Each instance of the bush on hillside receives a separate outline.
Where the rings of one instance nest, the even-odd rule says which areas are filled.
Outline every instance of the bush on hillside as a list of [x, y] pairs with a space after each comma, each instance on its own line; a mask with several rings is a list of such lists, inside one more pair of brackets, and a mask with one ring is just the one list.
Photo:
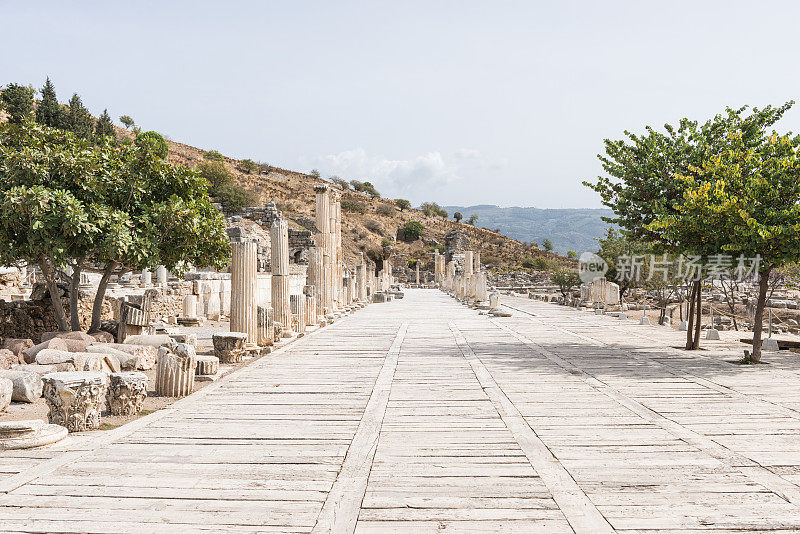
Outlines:
[[395, 205], [402, 211], [411, 207], [411, 205], [410, 201], [406, 199], [398, 198], [399, 199], [395, 199]]
[[448, 216], [447, 211], [440, 207], [437, 203], [433, 202], [426, 202], [421, 205], [420, 209], [426, 216], [431, 217], [440, 217], [447, 218]]
[[249, 159], [244, 159], [239, 162], [237, 168], [242, 172], [248, 174], [252, 174], [256, 170], [258, 166], [253, 160]]
[[549, 271], [552, 267], [549, 261], [542, 257], [537, 257], [535, 258], [526, 258], [522, 260], [522, 266], [526, 268], [535, 270], [540, 271]]
[[366, 205], [362, 202], [351, 200], [342, 199], [341, 204], [340, 203], [342, 211], [347, 212], [364, 214], [367, 210]]
[[219, 152], [215, 150], [209, 150], [203, 152], [203, 157], [210, 161], [223, 161], [224, 159], [223, 155]]
[[384, 230], [381, 224], [377, 221], [371, 219], [364, 222], [364, 227], [368, 230], [376, 234], [380, 235], [384, 235]]
[[255, 204], [257, 200], [256, 195], [247, 189], [236, 183], [233, 175], [225, 166], [222, 162], [214, 161], [210, 162], [201, 162], [197, 167], [197, 171], [210, 183], [209, 193], [214, 199], [222, 205], [225, 211], [230, 212], [238, 211], [245, 207]]
[[380, 204], [376, 209], [376, 214], [383, 216], [393, 216], [396, 214], [396, 210], [390, 206], [385, 204]]
[[409, 241], [414, 241], [420, 238], [424, 230], [424, 226], [418, 221], [413, 220], [405, 223], [403, 227], [403, 232], [404, 240]]
[[154, 131], [148, 131], [138, 134], [135, 140], [135, 144], [140, 147], [149, 144], [155, 151], [156, 155], [163, 159], [167, 158], [168, 152], [168, 146], [163, 136]]

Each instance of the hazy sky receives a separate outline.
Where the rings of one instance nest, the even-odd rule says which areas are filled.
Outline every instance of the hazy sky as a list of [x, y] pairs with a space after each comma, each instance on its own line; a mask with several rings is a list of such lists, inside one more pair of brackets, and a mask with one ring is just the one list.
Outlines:
[[[76, 90], [95, 115], [107, 107], [114, 119], [129, 113], [142, 128], [160, 131], [176, 141], [294, 169], [372, 181], [385, 196], [452, 204], [489, 204], [547, 207], [597, 207], [600, 199], [580, 183], [602, 171], [596, 158], [604, 138], [685, 117], [706, 118], [729, 106], [777, 104], [800, 97], [800, 47], [797, 42], [800, 2], [668, 1], [503, 2], [499, 1], [241, 2], [25, 2], [0, 0], [0, 83], [15, 82], [41, 86], [49, 74], [63, 102]], [[782, 129], [800, 131], [800, 105], [779, 124]]]

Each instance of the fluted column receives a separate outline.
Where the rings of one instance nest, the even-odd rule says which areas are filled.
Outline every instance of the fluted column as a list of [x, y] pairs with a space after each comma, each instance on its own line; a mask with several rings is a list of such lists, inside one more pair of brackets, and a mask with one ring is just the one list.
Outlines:
[[473, 259], [474, 263], [473, 272], [476, 273], [480, 271], [481, 269], [481, 264], [480, 251], [474, 251], [473, 255]]
[[301, 294], [300, 295], [294, 294], [296, 295], [290, 295], [290, 304], [291, 312], [296, 321], [297, 329], [297, 333], [304, 333], [306, 329], [307, 320], [305, 308], [306, 302], [306, 296]]
[[231, 280], [230, 331], [248, 333], [248, 342], [256, 344], [257, 340], [257, 308], [256, 301], [257, 279], [257, 246], [255, 242], [232, 242]]
[[305, 319], [306, 325], [310, 326], [318, 324], [317, 300], [316, 297], [316, 287], [309, 284], [303, 287], [303, 291], [306, 301], [306, 315]]
[[284, 337], [291, 337], [291, 329], [290, 284], [288, 241], [288, 223], [283, 219], [278, 218], [274, 221], [270, 230], [271, 246], [271, 266], [272, 270], [271, 287], [272, 307], [274, 311], [275, 320], [282, 324]]
[[322, 307], [321, 314], [328, 313], [331, 309], [331, 293], [332, 281], [331, 262], [330, 203], [328, 186], [322, 185], [314, 187], [316, 194], [316, 222], [317, 232], [315, 236], [315, 241], [318, 248], [322, 250], [321, 265], [322, 278], [318, 293], [318, 305]]
[[420, 283], [420, 260], [417, 260], [416, 264], [415, 275], [415, 280], [417, 285], [421, 284]]
[[440, 271], [440, 255], [438, 249], [434, 251], [434, 281], [437, 285], [441, 282]]

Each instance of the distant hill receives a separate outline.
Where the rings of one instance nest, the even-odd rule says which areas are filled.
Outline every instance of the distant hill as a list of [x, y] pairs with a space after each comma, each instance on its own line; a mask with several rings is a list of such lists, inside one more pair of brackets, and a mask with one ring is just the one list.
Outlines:
[[600, 219], [604, 216], [612, 216], [610, 209], [540, 209], [532, 207], [501, 207], [493, 205], [477, 205], [475, 206], [443, 206], [451, 216], [455, 212], [461, 212], [465, 221], [473, 214], [478, 216], [477, 226], [495, 230], [509, 237], [524, 242], [537, 242], [540, 246], [544, 239], [550, 239], [554, 246], [556, 252], [563, 254], [570, 250], [580, 253], [584, 251], [596, 251], [598, 246], [596, 238], [604, 236], [608, 224]]

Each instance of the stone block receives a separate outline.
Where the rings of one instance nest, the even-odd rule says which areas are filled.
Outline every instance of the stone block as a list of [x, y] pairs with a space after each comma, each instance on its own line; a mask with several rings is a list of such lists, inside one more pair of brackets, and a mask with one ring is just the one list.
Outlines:
[[106, 384], [106, 376], [103, 372], [91, 371], [74, 371], [47, 374], [42, 377], [44, 385], [43, 394], [50, 410], [48, 417], [49, 423], [64, 426], [71, 432], [76, 432], [100, 428], [101, 418], [101, 410], [104, 404]]
[[143, 345], [155, 347], [157, 349], [166, 344], [173, 342], [172, 338], [169, 335], [163, 334], [150, 335], [140, 334], [136, 335], [128, 336], [123, 343], [125, 345]]
[[151, 345], [144, 345], [123, 343], [123, 344], [113, 343], [105, 344], [103, 345], [131, 354], [140, 358], [138, 370], [147, 370], [152, 369], [155, 365], [157, 357], [157, 348]]
[[32, 340], [27, 338], [23, 339], [19, 338], [5, 338], [0, 348], [9, 350], [15, 354], [19, 359], [19, 363], [26, 363], [22, 352], [27, 349], [31, 348], [35, 345]]
[[20, 363], [20, 358], [10, 350], [6, 349], [0, 349], [0, 370], [9, 369], [12, 365], [16, 365]]
[[18, 402], [25, 402], [30, 403], [34, 402], [42, 396], [43, 383], [40, 375], [32, 371], [18, 370], [0, 371], [0, 378], [11, 380], [13, 388], [11, 400]]
[[68, 348], [64, 340], [59, 338], [54, 338], [33, 346], [22, 351], [23, 356], [25, 363], [36, 363], [36, 357], [41, 350], [50, 349], [64, 351], [68, 351]]
[[248, 338], [248, 334], [243, 332], [229, 332], [227, 333], [213, 334], [212, 339], [215, 356], [219, 358], [220, 362], [228, 364], [241, 362], [246, 354], [245, 345]]
[[13, 383], [10, 379], [6, 378], [0, 378], [0, 412], [4, 411], [8, 407], [11, 402], [13, 393]]
[[78, 331], [52, 331], [43, 333], [41, 337], [42, 342], [57, 338], [75, 340], [79, 340], [91, 342], [96, 341], [91, 335]]
[[109, 377], [109, 383], [108, 392], [106, 398], [109, 413], [113, 415], [132, 416], [140, 413], [147, 395], [147, 375], [140, 372], [133, 371], [129, 372], [124, 372], [112, 373]]
[[111, 347], [106, 344], [94, 344], [87, 347], [87, 352], [99, 354], [104, 354], [113, 355], [119, 363], [119, 367], [121, 371], [134, 371], [140, 368], [141, 362], [140, 363], [141, 357], [136, 355], [119, 350]]
[[219, 360], [216, 356], [204, 355], [198, 355], [197, 360], [196, 375], [206, 375], [204, 376], [216, 375], [219, 371]]

